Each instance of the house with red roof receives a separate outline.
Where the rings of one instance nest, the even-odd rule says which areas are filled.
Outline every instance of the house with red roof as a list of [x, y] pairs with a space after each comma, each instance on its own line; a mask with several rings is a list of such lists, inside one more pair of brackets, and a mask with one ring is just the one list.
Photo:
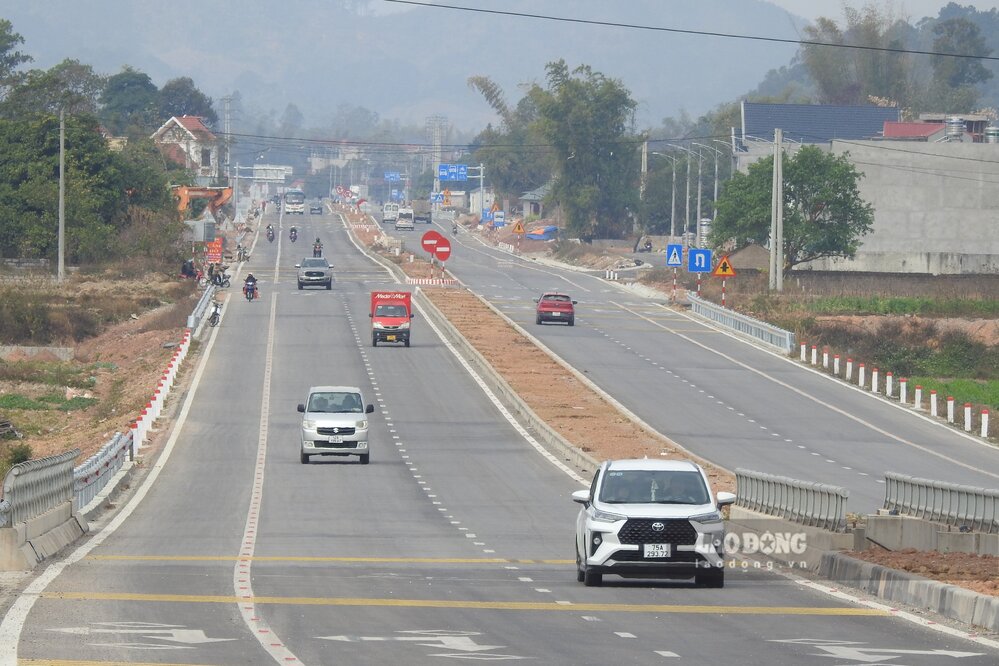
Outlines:
[[198, 116], [173, 116], [150, 136], [165, 158], [194, 172], [199, 184], [208, 186], [219, 178], [220, 143], [218, 138], [204, 123], [203, 119]]

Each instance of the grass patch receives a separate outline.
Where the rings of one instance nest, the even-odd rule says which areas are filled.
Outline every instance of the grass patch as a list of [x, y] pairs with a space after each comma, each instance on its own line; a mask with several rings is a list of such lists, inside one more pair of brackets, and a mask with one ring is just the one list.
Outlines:
[[124, 394], [124, 378], [114, 378], [108, 388], [107, 397], [98, 405], [93, 416], [94, 422], [100, 422], [108, 419], [117, 414], [120, 409]]
[[20, 394], [15, 394], [11, 393], [0, 396], [0, 409], [11, 410], [46, 410], [52, 408], [47, 404]]
[[943, 299], [915, 297], [843, 296], [822, 297], [801, 301], [801, 305], [804, 310], [817, 314], [828, 315], [908, 315], [934, 317], [955, 317], [988, 318], [999, 317], [999, 300]]
[[99, 401], [95, 398], [90, 398], [82, 396], [76, 396], [68, 400], [63, 401], [57, 408], [61, 411], [74, 411], [87, 408], [97, 403]]
[[93, 388], [96, 384], [96, 378], [93, 374], [103, 364], [82, 365], [71, 362], [19, 361], [0, 361], [0, 381], [22, 382], [48, 385], [53, 386], [79, 388]]
[[960, 406], [967, 402], [988, 407], [990, 411], [999, 409], [999, 380], [982, 381], [969, 379], [940, 379], [932, 377], [917, 376], [909, 378], [909, 387], [919, 385], [923, 387], [924, 395], [928, 397], [930, 390], [936, 390], [940, 404], [944, 405], [947, 396], [953, 396]]

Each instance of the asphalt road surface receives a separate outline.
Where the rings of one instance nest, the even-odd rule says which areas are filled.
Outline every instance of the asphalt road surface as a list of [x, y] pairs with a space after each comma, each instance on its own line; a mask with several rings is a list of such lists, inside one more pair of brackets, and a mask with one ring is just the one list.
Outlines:
[[[288, 243], [284, 219], [277, 242], [257, 241], [250, 267], [260, 280], [262, 299], [252, 303], [232, 297], [210, 342], [209, 357], [164, 465], [157, 467], [110, 529], [97, 534], [59, 570], [48, 570], [6, 619], [21, 664], [454, 664], [455, 660], [528, 661], [541, 664], [650, 663], [743, 664], [995, 664], [999, 651], [903, 621], [894, 614], [827, 595], [767, 571], [730, 571], [725, 589], [698, 589], [685, 582], [634, 582], [608, 576], [600, 589], [575, 583], [572, 546], [575, 506], [568, 497], [580, 482], [550, 463], [521, 437], [422, 317], [415, 320], [412, 347], [384, 345], [371, 349], [367, 326], [368, 291], [390, 286], [391, 278], [352, 247], [337, 215], [296, 218], [303, 240], [320, 235], [337, 273], [333, 290], [297, 290], [292, 266], [312, 245]], [[351, 458], [299, 464], [297, 406], [311, 384], [358, 384], [377, 408], [370, 418], [371, 465], [363, 466]], [[618, 321], [614, 334], [639, 339], [645, 323], [631, 315], [594, 313], [590, 292], [578, 329], [593, 351], [616, 347], [600, 333]], [[547, 342], [567, 329], [544, 329]], [[695, 368], [692, 348], [681, 365]], [[524, 272], [522, 280], [553, 280]]]
[[[657, 430], [689, 450], [729, 469], [742, 468], [846, 487], [850, 493], [849, 510], [860, 513], [880, 509], [884, 498], [884, 473], [888, 471], [987, 488], [999, 488], [999, 449], [808, 369], [703, 324], [652, 299], [641, 297], [603, 279], [603, 273], [567, 270], [526, 260], [483, 244], [474, 234], [462, 233], [452, 239], [452, 254], [446, 267], [470, 289], [484, 297]], [[556, 324], [535, 325], [533, 299], [553, 288], [569, 294], [578, 301], [574, 328]]]

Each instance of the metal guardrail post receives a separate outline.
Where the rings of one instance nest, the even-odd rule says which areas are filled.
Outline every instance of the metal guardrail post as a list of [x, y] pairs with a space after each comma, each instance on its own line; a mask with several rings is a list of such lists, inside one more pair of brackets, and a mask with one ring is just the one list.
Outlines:
[[983, 488], [926, 479], [890, 472], [885, 474], [885, 492], [884, 509], [894, 514], [908, 516], [988, 534], [999, 533], [999, 490]]
[[3, 499], [8, 508], [0, 514], [0, 525], [10, 524], [27, 521], [42, 514], [63, 502], [73, 500], [73, 462], [80, 453], [78, 448], [58, 455], [24, 462], [13, 466], [6, 474], [3, 481]]
[[795, 337], [793, 333], [767, 323], [720, 306], [700, 298], [692, 294], [688, 294], [688, 299], [693, 313], [710, 320], [723, 327], [740, 333], [787, 353], [791, 352], [795, 346]]
[[193, 312], [188, 318], [186, 327], [192, 331], [196, 329], [201, 320], [204, 316], [209, 304], [213, 298], [216, 288], [214, 285], [208, 285], [202, 294]]
[[91, 502], [106, 486], [110, 480], [122, 467], [126, 459], [131, 459], [133, 455], [133, 441], [132, 432], [124, 434], [118, 433], [95, 454], [82, 464], [74, 469], [74, 496], [77, 508], [82, 508]]
[[737, 504], [746, 508], [801, 524], [838, 532], [844, 531], [846, 526], [846, 509], [849, 493], [845, 488], [825, 484], [802, 481], [786, 477], [757, 472], [740, 468], [735, 471], [737, 482]]

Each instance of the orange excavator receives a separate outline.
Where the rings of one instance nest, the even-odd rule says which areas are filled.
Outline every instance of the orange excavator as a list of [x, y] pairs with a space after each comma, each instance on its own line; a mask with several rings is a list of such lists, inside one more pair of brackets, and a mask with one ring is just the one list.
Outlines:
[[232, 187], [205, 187], [183, 186], [174, 186], [172, 190], [178, 201], [178, 210], [182, 213], [186, 212], [192, 199], [206, 199], [208, 208], [216, 220], [218, 220], [218, 211], [232, 198], [233, 192]]

